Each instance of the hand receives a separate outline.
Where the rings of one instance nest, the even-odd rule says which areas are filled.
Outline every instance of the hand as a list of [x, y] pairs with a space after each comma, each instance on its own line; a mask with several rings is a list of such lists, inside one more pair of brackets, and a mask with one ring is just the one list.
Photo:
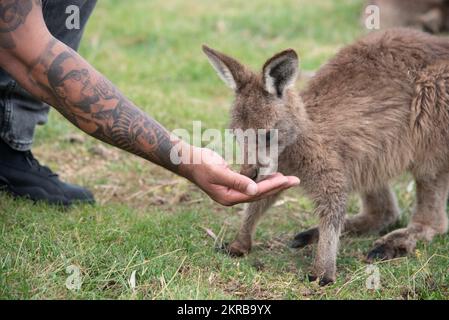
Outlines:
[[299, 185], [300, 181], [297, 177], [291, 176], [287, 176], [277, 173], [258, 183], [245, 176], [239, 174], [231, 170], [226, 162], [221, 156], [209, 149], [193, 147], [189, 146], [190, 154], [197, 159], [201, 159], [198, 164], [181, 164], [180, 169], [180, 173], [198, 186], [205, 192], [215, 201], [226, 206], [231, 206], [239, 203], [255, 201], [278, 193], [293, 186]]

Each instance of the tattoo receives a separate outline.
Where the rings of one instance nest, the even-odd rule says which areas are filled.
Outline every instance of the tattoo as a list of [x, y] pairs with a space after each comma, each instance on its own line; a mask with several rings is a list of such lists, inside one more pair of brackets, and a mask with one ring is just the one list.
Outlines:
[[41, 90], [39, 97], [41, 101], [47, 101], [52, 99], [53, 93], [49, 85], [45, 83], [35, 81], [35, 77], [33, 76], [32, 72], [37, 73], [46, 74], [51, 61], [55, 58], [57, 54], [54, 50], [58, 41], [56, 38], [52, 38], [46, 46], [43, 52], [36, 60], [31, 62], [27, 72], [28, 80], [32, 86], [37, 87]]
[[[51, 104], [57, 109], [70, 121], [84, 131], [99, 139], [147, 159], [177, 173], [178, 167], [170, 161], [170, 153], [173, 146], [169, 133], [158, 123], [135, 106], [127, 99], [105, 78], [89, 66], [77, 53], [52, 37], [36, 59], [27, 65], [26, 83], [28, 89], [42, 100]], [[15, 39], [20, 37], [14, 33], [24, 25], [33, 10], [33, 6], [42, 8], [41, 0], [0, 0], [0, 48], [16, 49]]]
[[48, 44], [46, 51], [33, 66], [29, 73], [30, 76], [38, 70], [45, 70], [47, 83], [40, 83], [40, 88], [46, 88], [53, 98], [54, 104], [61, 113], [74, 124], [93, 136], [106, 142], [156, 163], [172, 171], [177, 172], [177, 166], [170, 161], [170, 152], [173, 146], [169, 133], [156, 121], [147, 115], [135, 106], [127, 99], [105, 78], [93, 70], [74, 52], [66, 47], [58, 55], [53, 55], [54, 45]]
[[[69, 120], [81, 129], [95, 137], [120, 148], [145, 158], [177, 173], [178, 167], [170, 161], [170, 153], [173, 146], [169, 134], [159, 123], [148, 116], [130, 102], [106, 79], [96, 72], [71, 49], [52, 38], [37, 59], [28, 65], [28, 84], [32, 92], [44, 101], [48, 102], [53, 105]], [[24, 25], [34, 6], [42, 7], [41, 0], [0, 0], [0, 48], [14, 49], [16, 45], [13, 34], [18, 29]]]
[[15, 44], [16, 45], [11, 33], [17, 29], [24, 24], [28, 16], [32, 10], [33, 5], [33, 1], [36, 6], [41, 6], [41, 1], [33, 0], [2, 0], [0, 3], [0, 47], [8, 49], [15, 48]]

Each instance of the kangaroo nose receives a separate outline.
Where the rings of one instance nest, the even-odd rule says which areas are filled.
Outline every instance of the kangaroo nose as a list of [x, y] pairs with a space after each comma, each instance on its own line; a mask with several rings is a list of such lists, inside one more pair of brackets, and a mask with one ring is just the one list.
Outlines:
[[255, 181], [257, 179], [258, 175], [258, 168], [256, 167], [248, 167], [246, 168], [242, 168], [240, 172], [241, 174], [246, 176]]

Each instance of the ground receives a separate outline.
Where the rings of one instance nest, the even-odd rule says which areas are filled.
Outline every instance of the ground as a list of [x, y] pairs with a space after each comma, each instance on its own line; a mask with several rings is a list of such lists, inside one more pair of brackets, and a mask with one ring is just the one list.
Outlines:
[[[255, 248], [249, 256], [239, 259], [231, 258], [214, 250], [220, 242], [232, 240], [240, 222], [241, 206], [226, 208], [216, 205], [196, 188], [185, 181], [129, 154], [104, 145], [80, 132], [53, 110], [49, 122], [38, 130], [34, 152], [38, 158], [69, 181], [87, 186], [94, 192], [98, 201], [96, 206], [79, 206], [66, 210], [16, 200], [0, 194], [0, 298], [37, 299], [274, 299], [449, 299], [449, 235], [437, 237], [431, 244], [420, 243], [412, 256], [375, 264], [380, 275], [380, 288], [372, 289], [365, 284], [373, 277], [363, 259], [377, 236], [343, 238], [338, 259], [338, 277], [335, 284], [322, 288], [305, 280], [315, 249], [291, 250], [287, 245], [295, 233], [316, 224], [311, 203], [301, 195], [300, 189], [290, 190], [265, 217], [257, 231]], [[192, 127], [192, 120], [201, 120], [204, 128], [225, 128], [232, 95], [213, 72], [201, 50], [201, 44], [205, 43], [237, 57], [254, 68], [260, 68], [264, 61], [275, 52], [291, 47], [300, 53], [302, 70], [314, 71], [343, 46], [365, 32], [360, 26], [359, 16], [363, 6], [361, 0], [206, 1], [160, 0], [148, 1], [142, 0], [126, 1], [100, 1], [87, 29], [81, 49], [83, 56], [108, 77], [139, 106], [170, 129]], [[402, 210], [401, 226], [406, 224], [413, 206], [414, 190], [410, 177], [404, 176], [394, 182]], [[72, 264], [80, 269], [82, 284], [80, 290], [67, 290], [66, 282], [72, 271], [66, 269]], [[355, 197], [349, 208], [350, 215], [358, 211], [358, 203]]]

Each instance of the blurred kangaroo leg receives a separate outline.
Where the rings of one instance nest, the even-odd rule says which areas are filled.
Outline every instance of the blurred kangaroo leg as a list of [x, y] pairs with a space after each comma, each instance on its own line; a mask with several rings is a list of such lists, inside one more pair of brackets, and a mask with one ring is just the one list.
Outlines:
[[241, 256], [248, 253], [251, 249], [253, 236], [255, 232], [256, 226], [261, 217], [266, 211], [274, 202], [278, 197], [275, 195], [249, 204], [248, 203], [246, 208], [242, 224], [235, 240], [229, 245], [227, 249], [230, 255], [237, 256]]
[[[345, 220], [343, 232], [347, 233], [356, 234], [375, 233], [381, 231], [393, 223], [396, 222], [399, 216], [399, 210], [395, 196], [390, 187], [386, 186], [374, 191], [361, 194], [362, 205], [362, 209], [360, 213], [352, 217], [345, 218]], [[291, 244], [291, 247], [296, 248], [301, 248], [309, 244], [318, 242], [319, 236], [319, 231], [316, 227], [297, 234]]]
[[438, 234], [444, 234], [448, 228], [448, 219], [446, 213], [446, 205], [449, 183], [449, 176], [446, 172], [433, 177], [417, 178], [417, 204], [408, 226], [394, 231], [386, 235], [375, 242], [374, 247], [368, 254], [368, 260], [372, 260], [379, 259], [386, 260], [405, 255], [412, 252], [415, 249], [417, 240], [431, 241], [434, 236]]
[[310, 281], [311, 280], [319, 279], [319, 284], [323, 286], [335, 281], [336, 277], [336, 260], [339, 243], [339, 238], [344, 225], [344, 219], [346, 208], [346, 194], [342, 193], [336, 193], [330, 197], [328, 196], [320, 200], [316, 210], [320, 218], [319, 227], [319, 236], [316, 253], [313, 266], [313, 270], [309, 276]]
[[385, 186], [372, 192], [362, 194], [361, 198], [362, 200], [362, 211], [358, 214], [345, 220], [344, 232], [355, 234], [377, 233], [381, 231], [398, 220], [399, 216], [399, 210], [394, 193], [389, 186]]

